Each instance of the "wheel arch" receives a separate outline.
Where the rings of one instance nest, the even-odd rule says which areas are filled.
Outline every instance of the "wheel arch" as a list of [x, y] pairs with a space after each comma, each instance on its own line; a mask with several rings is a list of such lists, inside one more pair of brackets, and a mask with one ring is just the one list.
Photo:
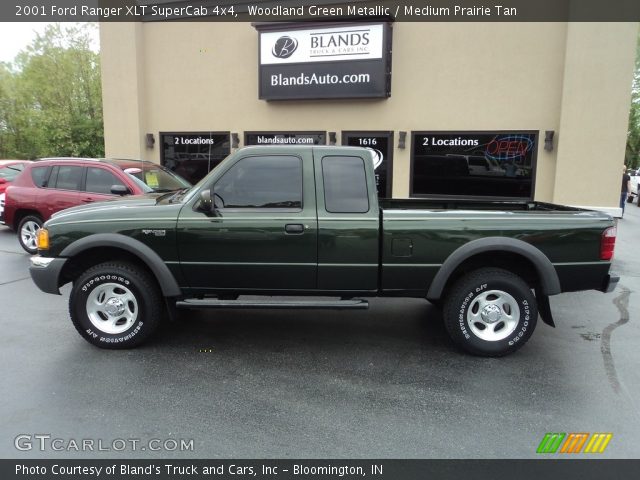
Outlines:
[[12, 225], [9, 225], [12, 230], [17, 231], [20, 223], [25, 217], [30, 216], [34, 216], [40, 218], [44, 222], [43, 217], [39, 211], [34, 209], [28, 208], [21, 208], [16, 210], [13, 217]]
[[463, 273], [476, 267], [500, 266], [523, 276], [531, 283], [532, 277], [544, 295], [553, 295], [561, 292], [560, 282], [554, 267], [548, 257], [536, 247], [521, 240], [507, 237], [487, 237], [469, 242], [459, 248], [449, 255], [436, 274], [427, 292], [427, 299], [433, 301], [441, 298], [449, 285]]
[[91, 235], [75, 241], [63, 249], [59, 256], [69, 259], [60, 273], [61, 284], [73, 279], [84, 264], [84, 259], [91, 258], [90, 266], [105, 260], [115, 260], [114, 256], [121, 252], [124, 260], [131, 260], [145, 266], [155, 278], [164, 297], [176, 297], [181, 296], [181, 290], [172, 273], [158, 254], [145, 244], [135, 239], [119, 234], [105, 233]]

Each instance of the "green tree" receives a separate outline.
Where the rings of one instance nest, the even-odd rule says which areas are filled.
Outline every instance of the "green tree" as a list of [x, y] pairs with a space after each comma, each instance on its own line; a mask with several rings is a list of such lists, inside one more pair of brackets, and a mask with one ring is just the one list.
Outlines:
[[625, 162], [629, 168], [636, 168], [640, 167], [640, 35], [639, 35], [636, 55], [636, 59], [632, 91], [627, 141], [625, 155]]
[[13, 64], [0, 66], [0, 157], [33, 158], [51, 156], [75, 156], [98, 157], [104, 155], [104, 146], [99, 55], [90, 49], [90, 30], [97, 27], [91, 24], [62, 28], [58, 23], [47, 27], [42, 35], [38, 35], [31, 45], [19, 54]]

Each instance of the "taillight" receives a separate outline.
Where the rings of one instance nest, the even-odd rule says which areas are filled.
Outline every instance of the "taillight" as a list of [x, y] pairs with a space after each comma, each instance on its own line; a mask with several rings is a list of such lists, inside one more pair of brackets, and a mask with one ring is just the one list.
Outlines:
[[617, 227], [609, 227], [603, 232], [601, 236], [600, 257], [601, 260], [612, 260], [614, 253], [615, 242], [617, 233]]

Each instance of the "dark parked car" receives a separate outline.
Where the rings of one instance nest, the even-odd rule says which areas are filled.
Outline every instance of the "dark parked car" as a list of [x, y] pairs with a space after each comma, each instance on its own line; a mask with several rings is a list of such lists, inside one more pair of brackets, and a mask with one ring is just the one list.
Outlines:
[[191, 186], [188, 182], [162, 167], [151, 162], [138, 160], [57, 158], [42, 160], [27, 166], [23, 175], [18, 176], [6, 193], [4, 222], [17, 233], [20, 244], [29, 253], [36, 254], [36, 232], [51, 215], [66, 208], [89, 203], [113, 199], [123, 195], [173, 191]]

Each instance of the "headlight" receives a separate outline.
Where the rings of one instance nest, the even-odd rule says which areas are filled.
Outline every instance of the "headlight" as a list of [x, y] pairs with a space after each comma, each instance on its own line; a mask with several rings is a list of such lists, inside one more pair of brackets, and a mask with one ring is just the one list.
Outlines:
[[48, 250], [49, 248], [49, 233], [47, 229], [43, 228], [42, 228], [37, 231], [37, 246], [38, 250]]

